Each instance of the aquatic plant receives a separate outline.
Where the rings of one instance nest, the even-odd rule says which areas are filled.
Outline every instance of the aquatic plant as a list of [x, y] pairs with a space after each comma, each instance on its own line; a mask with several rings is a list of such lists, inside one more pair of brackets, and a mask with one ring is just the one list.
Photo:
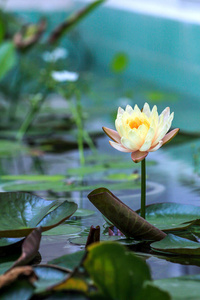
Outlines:
[[131, 153], [132, 160], [136, 163], [142, 161], [141, 166], [141, 215], [144, 219], [145, 217], [146, 189], [146, 172], [145, 159], [149, 152], [153, 152], [157, 150], [162, 146], [168, 142], [178, 133], [179, 129], [177, 128], [167, 133], [171, 126], [172, 121], [175, 113], [170, 113], [169, 107], [165, 108], [162, 113], [158, 115], [156, 104], [151, 111], [149, 106], [146, 102], [142, 110], [140, 110], [136, 104], [134, 109], [129, 105], [127, 105], [125, 110], [119, 107], [115, 124], [117, 131], [104, 127], [103, 128], [104, 132], [114, 141], [109, 141], [111, 146], [119, 151], [123, 152], [127, 152]]

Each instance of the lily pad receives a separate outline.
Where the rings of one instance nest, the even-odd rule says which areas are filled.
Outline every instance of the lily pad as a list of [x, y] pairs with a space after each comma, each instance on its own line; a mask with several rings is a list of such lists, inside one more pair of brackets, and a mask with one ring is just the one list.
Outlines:
[[82, 209], [78, 208], [77, 210], [73, 215], [73, 217], [77, 217], [81, 218], [88, 217], [94, 214], [95, 212], [95, 211], [87, 209]]
[[[140, 243], [140, 241], [133, 240], [129, 239], [127, 239], [124, 237], [117, 236], [113, 236], [101, 235], [100, 240], [101, 241], [115, 241], [125, 245], [134, 245]], [[69, 239], [70, 242], [77, 245], [85, 245], [87, 241], [87, 236], [80, 236], [82, 237], [78, 237]]]
[[193, 275], [177, 277], [164, 279], [156, 280], [154, 281], [154, 285], [166, 291], [170, 294], [172, 300], [199, 300], [200, 290], [200, 276], [199, 274], [197, 275]]
[[89, 199], [96, 208], [114, 225], [127, 237], [131, 237], [137, 239], [143, 239], [154, 240], [154, 241], [163, 239], [166, 235], [166, 234], [139, 216], [139, 214], [134, 211], [117, 198], [117, 197], [106, 188], [102, 187], [91, 192], [88, 196]]
[[59, 205], [57, 201], [47, 201], [35, 195], [27, 193], [21, 192], [9, 192], [7, 193], [0, 193], [1, 210], [0, 213], [0, 237], [20, 237], [27, 236], [34, 228], [38, 226], [43, 226], [42, 230], [45, 231], [50, 229], [58, 225], [62, 222], [67, 219], [75, 212], [77, 208], [77, 204], [70, 202], [66, 201]]
[[44, 292], [48, 289], [49, 289], [56, 284], [60, 283], [61, 282], [70, 275], [69, 274], [69, 273], [63, 270], [61, 270], [58, 268], [46, 265], [42, 265], [34, 267], [34, 271], [35, 273], [38, 277], [38, 281], [35, 281], [34, 284], [36, 288], [35, 293], [39, 293]]
[[18, 180], [33, 181], [52, 182], [56, 182], [65, 179], [65, 176], [61, 175], [4, 175], [0, 177], [2, 178], [0, 179], [5, 180], [9, 180], [14, 181]]
[[34, 288], [32, 284], [25, 280], [18, 280], [16, 281], [7, 287], [6, 287], [2, 290], [1, 291], [0, 300], [6, 300], [4, 299], [14, 300], [18, 299], [23, 300], [29, 300], [33, 294], [34, 292]]
[[65, 255], [50, 261], [47, 263], [50, 264], [55, 265], [66, 268], [71, 271], [73, 271], [74, 268], [78, 266], [81, 261], [86, 253], [86, 251], [84, 250], [80, 251], [77, 251], [77, 252]]
[[58, 226], [53, 228], [47, 231], [43, 232], [43, 235], [68, 235], [75, 234], [79, 233], [82, 229], [82, 228], [78, 226], [66, 225], [60, 225]]
[[195, 242], [172, 234], [168, 234], [163, 240], [156, 242], [155, 242], [151, 244], [151, 248], [156, 251], [162, 252], [175, 254], [190, 255], [200, 255], [200, 243]]
[[[27, 191], [35, 191], [52, 190], [56, 192], [63, 192], [82, 191], [89, 191], [100, 187], [100, 182], [96, 183], [92, 185], [82, 185], [82, 183], [78, 181], [78, 182], [69, 183], [65, 181], [51, 182], [45, 181], [43, 182], [20, 182], [5, 184], [3, 185], [3, 189], [6, 191], [22, 191], [20, 190]], [[122, 181], [124, 182], [104, 183], [104, 185], [108, 188], [113, 190], [130, 189], [136, 189], [140, 188], [140, 183], [136, 181], [132, 182], [133, 181]]]
[[[159, 203], [157, 204], [153, 204], [146, 207], [146, 220], [153, 225], [161, 230], [167, 231], [180, 230], [185, 229], [189, 227], [193, 224], [197, 222], [200, 222], [200, 207], [191, 205], [188, 205], [176, 203]], [[141, 210], [136, 211], [139, 213], [140, 211]]]

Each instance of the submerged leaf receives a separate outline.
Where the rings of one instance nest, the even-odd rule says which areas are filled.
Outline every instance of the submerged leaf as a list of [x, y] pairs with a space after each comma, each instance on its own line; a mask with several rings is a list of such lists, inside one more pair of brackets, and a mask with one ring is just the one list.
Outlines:
[[166, 234], [160, 230], [149, 223], [117, 198], [117, 197], [108, 190], [104, 188], [100, 188], [93, 191], [88, 195], [89, 200], [98, 208], [103, 215], [107, 218], [126, 236], [141, 239], [156, 240], [160, 240], [164, 238]]

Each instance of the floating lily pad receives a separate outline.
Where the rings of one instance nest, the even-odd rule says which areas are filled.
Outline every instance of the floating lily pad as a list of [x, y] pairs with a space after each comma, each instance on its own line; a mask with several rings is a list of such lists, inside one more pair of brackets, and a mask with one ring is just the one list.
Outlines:
[[47, 263], [51, 264], [66, 268], [71, 271], [76, 267], [77, 267], [83, 258], [86, 253], [87, 252], [83, 250], [81, 251], [77, 251], [77, 252], [62, 256], [53, 260], [52, 260]]
[[80, 232], [82, 229], [82, 228], [78, 226], [66, 225], [60, 225], [58, 226], [53, 228], [47, 231], [43, 232], [43, 235], [68, 235], [80, 233]]
[[52, 182], [56, 182], [65, 179], [65, 176], [61, 175], [4, 175], [0, 177], [2, 178], [0, 179], [5, 180], [9, 180], [14, 181], [18, 180], [33, 181]]
[[[156, 204], [153, 204], [146, 207], [146, 220], [153, 225], [158, 228], [165, 231], [169, 231], [185, 229], [195, 222], [196, 224], [200, 218], [200, 207], [191, 205], [187, 205], [176, 203], [160, 203]], [[140, 212], [139, 210], [138, 213]]]
[[166, 291], [170, 294], [172, 300], [199, 300], [200, 290], [200, 276], [199, 274], [197, 275], [193, 275], [177, 277], [164, 279], [156, 280], [154, 281], [154, 285]]
[[151, 248], [156, 251], [162, 252], [175, 254], [190, 255], [200, 255], [200, 243], [195, 242], [172, 234], [168, 234], [163, 240], [156, 242], [155, 242], [151, 244]]
[[69, 276], [69, 272], [68, 274], [66, 271], [58, 269], [58, 268], [46, 265], [45, 267], [44, 265], [42, 266], [43, 265], [34, 267], [34, 271], [38, 277], [38, 281], [35, 281], [34, 284], [36, 288], [35, 293], [39, 293], [44, 292], [52, 286], [59, 283], [63, 280]]
[[0, 193], [1, 210], [0, 211], [0, 237], [22, 237], [27, 235], [37, 226], [42, 226], [44, 231], [48, 230], [58, 225], [62, 222], [67, 219], [75, 212], [77, 208], [77, 204], [70, 202], [66, 201], [59, 205], [57, 201], [47, 201], [37, 196], [28, 193], [20, 192], [9, 192], [7, 193]]
[[[101, 235], [100, 240], [101, 241], [116, 241], [122, 244], [127, 245], [132, 245], [140, 243], [140, 241], [133, 240], [124, 238], [124, 237], [117, 236], [113, 236]], [[82, 236], [78, 237], [69, 239], [70, 242], [77, 245], [85, 245], [87, 241], [87, 236]]]
[[116, 181], [117, 180], [131, 180], [131, 181], [139, 179], [139, 174], [134, 174], [118, 173], [114, 173], [116, 174], [111, 174], [106, 177], [107, 179]]
[[[48, 182], [33, 182], [13, 183], [5, 184], [2, 186], [5, 191], [22, 191], [20, 190], [27, 191], [35, 191], [52, 190], [56, 192], [63, 192], [82, 191], [89, 191], [97, 188], [102, 185], [99, 181], [98, 183], [91, 185], [82, 185], [81, 182], [69, 183], [62, 181], [54, 182], [50, 182], [46, 181]], [[113, 183], [104, 183], [104, 186], [108, 188], [109, 189], [115, 190], [130, 189], [136, 189], [140, 188], [140, 183], [135, 181], [136, 182], [128, 181], [123, 181], [125, 182]]]
[[5, 287], [2, 291], [1, 289], [0, 300], [7, 300], [5, 299], [14, 300], [18, 299], [23, 300], [29, 300], [32, 296], [34, 292], [34, 288], [33, 285], [26, 280], [17, 280], [7, 287]]
[[73, 214], [73, 217], [79, 217], [81, 218], [88, 217], [94, 214], [95, 212], [93, 210], [83, 209], [79, 209], [78, 207], [77, 211]]

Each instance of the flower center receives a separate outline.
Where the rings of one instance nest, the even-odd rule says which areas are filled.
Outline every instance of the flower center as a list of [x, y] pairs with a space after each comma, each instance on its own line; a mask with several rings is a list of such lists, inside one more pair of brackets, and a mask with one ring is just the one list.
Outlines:
[[149, 128], [150, 126], [149, 122], [147, 120], [138, 118], [137, 116], [136, 118], [132, 119], [127, 119], [127, 121], [126, 121], [130, 128], [132, 129], [136, 128], [134, 129], [138, 129], [140, 125], [141, 126], [143, 124]]

